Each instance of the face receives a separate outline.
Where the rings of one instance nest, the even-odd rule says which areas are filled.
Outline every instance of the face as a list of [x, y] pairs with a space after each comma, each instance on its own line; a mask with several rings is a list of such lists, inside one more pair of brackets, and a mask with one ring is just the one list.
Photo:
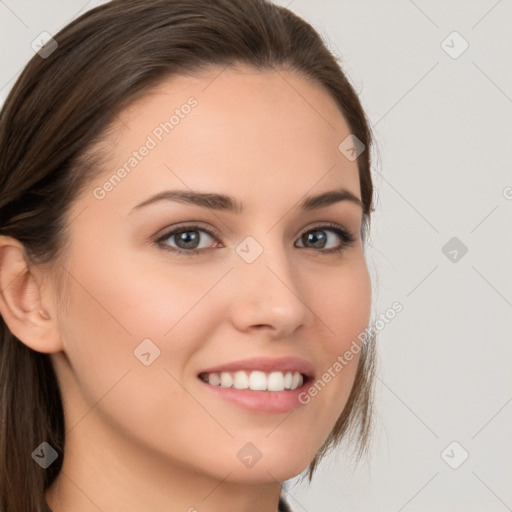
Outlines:
[[[357, 162], [347, 159], [337, 148], [351, 132], [334, 102], [322, 88], [295, 73], [229, 69], [170, 79], [119, 114], [106, 145], [109, 160], [102, 175], [76, 200], [70, 213], [70, 243], [63, 270], [67, 286], [66, 309], [58, 318], [64, 351], [52, 355], [62, 391], [68, 431], [67, 442], [80, 439], [124, 453], [136, 453], [166, 464], [222, 479], [230, 471], [232, 480], [261, 482], [273, 477], [281, 482], [305, 470], [328, 435], [347, 402], [357, 368], [358, 354], [340, 368], [336, 364], [368, 324], [370, 312], [370, 284], [360, 236], [362, 213]], [[303, 204], [308, 198], [343, 189], [337, 200]], [[245, 386], [244, 370], [250, 389], [236, 389]], [[205, 195], [185, 198], [191, 192]], [[318, 381], [315, 392], [307, 392]]]

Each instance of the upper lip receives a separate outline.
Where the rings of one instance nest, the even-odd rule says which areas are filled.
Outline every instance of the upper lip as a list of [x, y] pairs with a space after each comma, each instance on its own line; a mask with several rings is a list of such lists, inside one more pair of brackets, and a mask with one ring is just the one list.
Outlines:
[[240, 370], [250, 371], [254, 371], [258, 370], [266, 372], [278, 371], [287, 372], [298, 372], [308, 377], [314, 377], [314, 366], [306, 360], [296, 357], [289, 356], [280, 358], [262, 357], [257, 357], [234, 361], [205, 369], [199, 372], [199, 374], [206, 373], [211, 373], [232, 372]]

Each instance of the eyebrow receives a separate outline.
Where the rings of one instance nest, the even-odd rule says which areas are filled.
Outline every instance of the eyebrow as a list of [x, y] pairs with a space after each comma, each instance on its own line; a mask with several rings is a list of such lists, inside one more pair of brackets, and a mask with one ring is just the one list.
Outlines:
[[[155, 194], [134, 207], [131, 211], [136, 210], [148, 205], [161, 201], [173, 201], [191, 204], [202, 207], [239, 214], [243, 212], [245, 208], [244, 204], [235, 198], [227, 195], [215, 193], [208, 193], [180, 190], [169, 190]], [[349, 191], [343, 188], [327, 191], [318, 195], [306, 197], [298, 206], [305, 211], [310, 211], [326, 207], [335, 203], [343, 201], [348, 201], [357, 205], [363, 208], [363, 203], [359, 198]]]

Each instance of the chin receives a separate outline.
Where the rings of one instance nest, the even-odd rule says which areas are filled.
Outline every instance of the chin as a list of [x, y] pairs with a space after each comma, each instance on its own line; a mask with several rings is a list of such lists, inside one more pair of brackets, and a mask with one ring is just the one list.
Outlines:
[[[254, 485], [282, 483], [299, 475], [306, 469], [309, 464], [309, 462], [301, 466], [294, 466], [287, 464], [283, 464], [276, 466], [267, 466], [258, 468], [254, 467], [249, 469], [239, 468], [232, 471], [228, 478], [229, 482], [240, 484]], [[227, 476], [225, 475], [218, 475], [217, 478], [223, 479]]]
[[[242, 463], [237, 464], [229, 468], [229, 464], [226, 465], [226, 469], [231, 472], [228, 479], [232, 482], [256, 484], [272, 483], [277, 481], [281, 483], [302, 473], [309, 465], [316, 454], [296, 453], [301, 450], [295, 450], [290, 453], [284, 453], [280, 450], [269, 454], [263, 453], [260, 459], [248, 466]], [[226, 473], [221, 476], [225, 477]]]

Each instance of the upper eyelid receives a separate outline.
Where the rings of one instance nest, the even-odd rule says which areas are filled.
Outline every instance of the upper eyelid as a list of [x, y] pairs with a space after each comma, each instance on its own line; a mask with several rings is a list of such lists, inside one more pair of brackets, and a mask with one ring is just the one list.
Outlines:
[[[188, 221], [188, 222], [166, 229], [162, 235], [158, 236], [156, 241], [160, 242], [174, 235], [178, 232], [197, 229], [202, 230], [214, 237], [218, 237], [221, 232], [219, 229], [204, 225], [201, 221]], [[300, 236], [309, 231], [319, 228], [334, 230], [337, 229], [344, 231], [353, 238], [357, 238], [358, 234], [338, 223], [331, 221], [318, 221], [318, 223], [308, 227], [304, 228], [301, 231]]]
[[197, 221], [189, 221], [188, 224], [179, 225], [167, 228], [164, 228], [162, 235], [156, 237], [158, 242], [169, 237], [177, 232], [181, 230], [185, 231], [188, 230], [200, 229], [205, 231], [213, 236], [218, 236], [222, 232], [216, 228], [209, 226], [204, 226], [201, 222]]

